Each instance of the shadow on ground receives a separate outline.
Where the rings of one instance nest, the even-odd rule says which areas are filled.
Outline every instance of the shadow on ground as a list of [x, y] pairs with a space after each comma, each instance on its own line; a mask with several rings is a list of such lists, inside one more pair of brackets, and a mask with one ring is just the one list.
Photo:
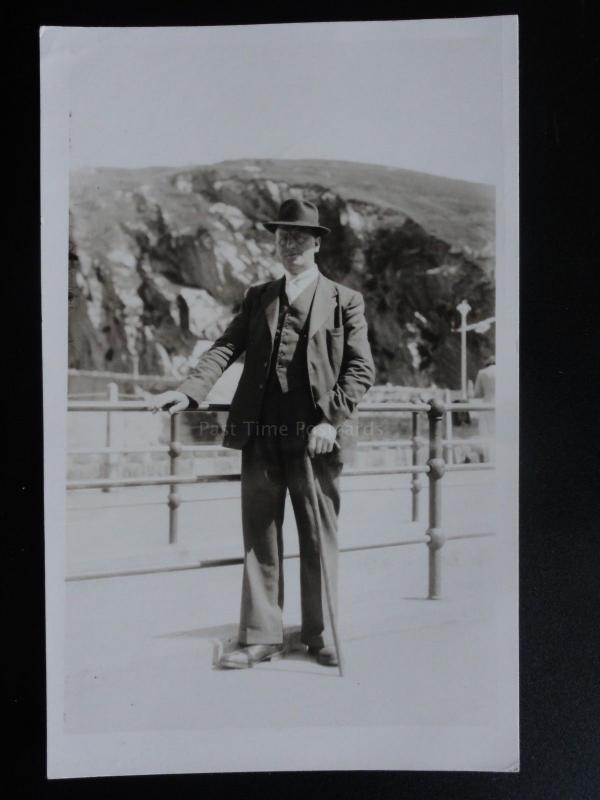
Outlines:
[[[180, 639], [193, 638], [202, 639], [210, 642], [212, 646], [212, 665], [214, 669], [219, 669], [220, 659], [226, 654], [239, 647], [238, 636], [238, 623], [231, 623], [163, 634], [154, 638], [161, 639]], [[300, 640], [300, 626], [284, 626], [284, 637], [283, 641], [284, 649], [283, 659], [287, 661], [314, 661], [307, 653], [305, 645]]]

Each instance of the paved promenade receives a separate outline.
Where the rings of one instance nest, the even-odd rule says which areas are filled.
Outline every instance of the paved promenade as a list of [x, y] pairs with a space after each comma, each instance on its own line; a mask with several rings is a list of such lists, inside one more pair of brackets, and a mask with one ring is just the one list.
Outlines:
[[426, 550], [419, 545], [342, 555], [340, 588], [341, 630], [346, 666], [344, 679], [335, 669], [320, 667], [302, 653], [297, 640], [299, 609], [297, 560], [286, 561], [286, 638], [290, 651], [285, 659], [244, 671], [222, 671], [214, 668], [221, 652], [235, 643], [241, 580], [241, 566], [75, 582], [67, 587], [66, 731], [83, 733], [192, 728], [314, 726], [336, 724], [486, 724], [494, 715], [495, 668], [494, 593], [494, 538], [450, 542], [444, 555], [445, 600], [426, 601]]
[[[71, 576], [196, 562], [201, 559], [234, 558], [241, 556], [240, 481], [177, 487], [183, 501], [179, 511], [178, 537], [176, 545], [168, 545], [169, 515], [167, 505], [168, 486], [113, 489], [109, 494], [96, 490], [72, 491], [68, 497], [67, 530], [67, 574]], [[411, 522], [410, 475], [393, 475], [342, 477], [342, 494], [339, 538], [341, 547], [353, 547], [422, 537], [427, 524], [428, 512], [427, 480], [423, 478], [424, 487], [419, 496], [419, 523]], [[442, 505], [442, 521], [447, 534], [494, 532], [494, 471], [449, 473], [445, 475]], [[292, 510], [288, 498], [284, 528], [285, 553], [299, 553]]]
[[[340, 626], [345, 658], [345, 678], [334, 669], [321, 667], [307, 658], [298, 642], [299, 608], [298, 559], [285, 560], [287, 657], [243, 671], [220, 671], [215, 666], [220, 654], [236, 642], [242, 567], [230, 566], [67, 582], [65, 722], [66, 732], [89, 733], [160, 730], [341, 725], [492, 725], [497, 711], [497, 633], [495, 621], [499, 599], [494, 568], [498, 537], [448, 541], [443, 552], [443, 600], [427, 601], [427, 549], [422, 543], [347, 553], [340, 555]], [[192, 563], [194, 558], [240, 556], [238, 484], [186, 488], [195, 501], [182, 505], [181, 542], [168, 548], [164, 490], [132, 490], [109, 493], [82, 492], [69, 495], [68, 570], [73, 576], [98, 569]], [[340, 535], [342, 547], [422, 536], [426, 521], [427, 491], [421, 494], [423, 524], [410, 524], [410, 494], [401, 476], [345, 480]], [[448, 533], [491, 532], [490, 509], [493, 473], [446, 475], [444, 512]], [[285, 530], [288, 553], [297, 552], [291, 515]]]

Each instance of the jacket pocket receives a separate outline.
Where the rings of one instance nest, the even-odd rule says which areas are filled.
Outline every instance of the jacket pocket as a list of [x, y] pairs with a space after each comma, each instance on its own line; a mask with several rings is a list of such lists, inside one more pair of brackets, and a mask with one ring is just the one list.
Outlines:
[[334, 338], [338, 338], [342, 336], [344, 332], [344, 328], [342, 327], [336, 327], [334, 328], [327, 328], [326, 331], [327, 335], [332, 337]]
[[344, 340], [344, 327], [330, 328], [326, 329], [326, 334], [327, 350], [330, 363], [337, 379], [343, 358]]

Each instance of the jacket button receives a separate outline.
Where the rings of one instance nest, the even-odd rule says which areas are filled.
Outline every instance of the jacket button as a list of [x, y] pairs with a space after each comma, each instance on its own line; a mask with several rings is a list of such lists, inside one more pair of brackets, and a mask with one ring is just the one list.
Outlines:
[[263, 364], [264, 367], [267, 367], [268, 366], [268, 362], [266, 360]]
[[261, 389], [263, 388], [263, 384], [261, 382], [259, 385], [258, 383], [258, 388]]

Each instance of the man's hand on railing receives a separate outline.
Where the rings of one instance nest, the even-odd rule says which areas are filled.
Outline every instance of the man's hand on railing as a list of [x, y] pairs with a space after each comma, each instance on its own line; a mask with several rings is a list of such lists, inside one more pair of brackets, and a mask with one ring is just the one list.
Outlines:
[[185, 394], [181, 392], [172, 390], [173, 391], [167, 391], [157, 395], [147, 397], [146, 401], [148, 409], [154, 413], [161, 410], [168, 410], [171, 415], [183, 411], [189, 407], [190, 403], [190, 398]]

